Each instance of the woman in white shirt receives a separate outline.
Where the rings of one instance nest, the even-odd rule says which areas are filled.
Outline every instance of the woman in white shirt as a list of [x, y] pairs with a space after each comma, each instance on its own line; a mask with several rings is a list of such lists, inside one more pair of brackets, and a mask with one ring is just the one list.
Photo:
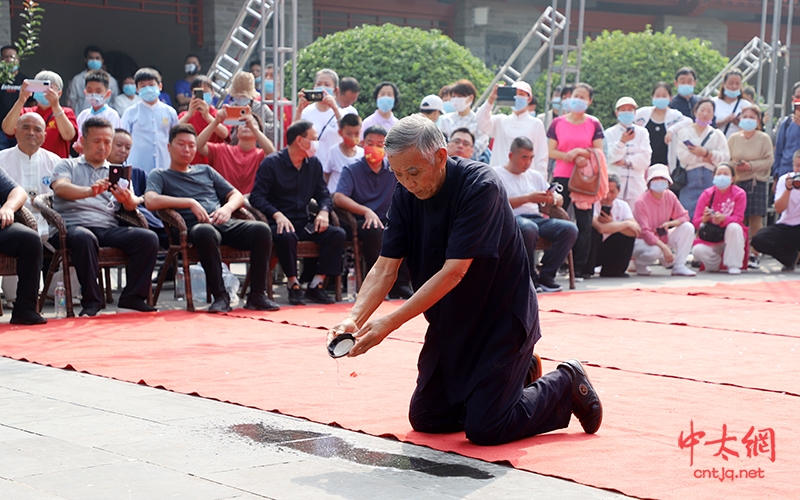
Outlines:
[[701, 98], [694, 106], [695, 123], [691, 126], [683, 128], [677, 133], [676, 140], [677, 155], [682, 167], [686, 170], [686, 185], [681, 189], [679, 197], [681, 203], [686, 210], [693, 214], [700, 194], [706, 189], [712, 186], [713, 173], [717, 165], [730, 160], [730, 154], [727, 141], [721, 130], [711, 127], [715, 106], [713, 100], [709, 98]]
[[649, 134], [650, 144], [652, 152], [649, 165], [660, 164], [668, 165], [671, 173], [675, 168], [677, 161], [673, 138], [680, 129], [692, 124], [691, 118], [685, 116], [679, 110], [668, 108], [672, 98], [670, 85], [664, 82], [659, 82], [654, 86], [652, 94], [652, 106], [644, 106], [638, 109], [636, 113], [634, 123], [639, 126], [646, 128]]
[[741, 112], [749, 103], [741, 97], [742, 73], [737, 69], [733, 69], [724, 74], [723, 84], [720, 89], [718, 97], [713, 98], [715, 106], [715, 110], [714, 115], [716, 128], [722, 131], [726, 138], [742, 129], [738, 126]]

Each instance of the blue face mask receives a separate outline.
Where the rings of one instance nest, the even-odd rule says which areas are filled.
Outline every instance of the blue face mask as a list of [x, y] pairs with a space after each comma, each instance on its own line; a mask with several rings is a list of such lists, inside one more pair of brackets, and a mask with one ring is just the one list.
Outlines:
[[204, 92], [203, 95], [203, 99], [208, 105], [212, 105], [213, 99], [213, 94], [210, 92]]
[[652, 101], [652, 105], [657, 109], [661, 110], [665, 109], [669, 106], [670, 102], [670, 98], [653, 98]]
[[526, 108], [528, 104], [528, 100], [527, 97], [523, 96], [515, 96], [514, 99], [515, 103], [513, 107], [511, 108], [515, 111], [521, 111]]
[[570, 107], [571, 111], [579, 113], [583, 113], [587, 110], [589, 105], [587, 101], [579, 98], [570, 98]]
[[91, 59], [87, 61], [87, 68], [91, 70], [100, 70], [102, 67], [102, 61], [97, 59]]
[[256, 77], [254, 80], [255, 87], [258, 88], [261, 86], [262, 78], [260, 77]]
[[564, 113], [567, 113], [572, 111], [571, 104], [571, 98], [566, 98], [561, 100], [561, 108]]
[[160, 95], [160, 91], [158, 87], [159, 86], [151, 85], [149, 86], [143, 87], [138, 90], [138, 95], [146, 102], [153, 102], [157, 101]]
[[124, 84], [122, 88], [123, 93], [128, 96], [132, 96], [136, 94], [136, 88], [135, 84]]
[[452, 113], [456, 110], [455, 109], [453, 105], [450, 101], [447, 101], [443, 103], [443, 107], [444, 113]]
[[250, 98], [246, 97], [232, 97], [232, 100], [235, 105], [240, 106], [245, 106], [250, 104], [251, 100]]
[[722, 190], [726, 189], [730, 186], [732, 182], [732, 178], [730, 176], [722, 175], [715, 175], [713, 178], [713, 184], [718, 188]]
[[736, 98], [740, 96], [742, 91], [738, 90], [733, 90], [733, 91], [726, 88], [723, 91], [726, 97], [731, 98]]
[[34, 99], [38, 102], [39, 105], [44, 106], [49, 106], [49, 102], [46, 98], [44, 92], [34, 92], [33, 95]]
[[634, 111], [622, 111], [618, 113], [618, 120], [622, 125], [627, 127], [633, 123], [635, 115]]
[[694, 92], [695, 87], [694, 85], [684, 84], [680, 84], [682, 85], [678, 85], [677, 90], [678, 94], [686, 98], [690, 97]]
[[317, 86], [319, 87], [315, 87], [314, 90], [319, 91], [324, 91], [329, 95], [333, 95], [334, 93], [334, 89], [329, 87]]
[[561, 108], [561, 97], [553, 99], [553, 100], [551, 104], [551, 108], [554, 110], [559, 111]]
[[268, 94], [270, 94], [274, 93], [274, 81], [272, 80], [267, 80], [263, 82], [264, 92]]
[[669, 181], [661, 179], [663, 180], [655, 180], [651, 181], [650, 185], [650, 189], [655, 192], [662, 193], [666, 191], [669, 187]]
[[757, 120], [753, 118], [741, 118], [739, 124], [740, 127], [745, 131], [749, 132], [755, 130], [757, 126]]
[[383, 113], [387, 113], [393, 109], [395, 101], [394, 97], [387, 96], [383, 96], [377, 98], [376, 104], [378, 109]]

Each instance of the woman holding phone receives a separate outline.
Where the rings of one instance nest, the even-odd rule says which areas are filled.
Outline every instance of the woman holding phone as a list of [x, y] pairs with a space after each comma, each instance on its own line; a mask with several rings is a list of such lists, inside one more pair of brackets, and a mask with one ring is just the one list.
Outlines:
[[677, 135], [676, 152], [681, 165], [686, 171], [686, 183], [680, 192], [679, 197], [681, 204], [693, 215], [700, 194], [706, 189], [712, 186], [713, 172], [717, 165], [730, 160], [730, 154], [727, 141], [721, 130], [710, 127], [714, 117], [715, 103], [709, 98], [701, 98], [694, 106], [695, 123], [680, 130]]
[[[564, 209], [568, 209], [571, 203], [570, 192], [568, 186], [570, 177], [575, 167], [581, 168], [587, 165], [590, 153], [588, 149], [593, 148], [602, 152], [604, 133], [600, 120], [586, 113], [587, 108], [591, 105], [594, 91], [588, 84], [579, 83], [574, 86], [571, 96], [566, 104], [571, 111], [554, 119], [547, 133], [549, 144], [549, 157], [557, 161], [553, 174], [553, 181], [563, 187]], [[592, 208], [580, 209], [576, 206], [574, 210], [579, 233], [577, 240], [573, 248], [576, 273], [583, 278], [591, 277], [594, 271], [589, 260], [592, 232]]]
[[750, 104], [741, 96], [742, 76], [741, 70], [733, 69], [725, 73], [722, 85], [719, 91], [719, 96], [714, 98], [715, 110], [715, 125], [727, 138], [742, 129], [739, 127], [740, 115], [744, 107]]

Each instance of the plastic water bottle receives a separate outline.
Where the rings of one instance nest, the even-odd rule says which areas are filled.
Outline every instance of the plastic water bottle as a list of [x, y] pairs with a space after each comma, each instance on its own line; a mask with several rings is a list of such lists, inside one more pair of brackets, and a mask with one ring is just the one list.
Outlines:
[[355, 301], [356, 297], [356, 277], [354, 268], [349, 268], [347, 278], [347, 297], [349, 301]]
[[174, 299], [178, 301], [185, 301], [185, 277], [184, 272], [182, 267], [179, 267], [175, 273], [174, 278]]
[[66, 318], [67, 313], [66, 302], [66, 291], [63, 282], [59, 281], [54, 291], [55, 303], [55, 310], [56, 318]]

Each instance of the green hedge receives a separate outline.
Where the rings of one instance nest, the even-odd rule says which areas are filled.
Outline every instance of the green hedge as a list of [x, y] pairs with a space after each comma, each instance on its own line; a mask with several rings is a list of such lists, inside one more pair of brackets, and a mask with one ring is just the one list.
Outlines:
[[[645, 31], [626, 34], [620, 31], [604, 32], [593, 40], [587, 38], [584, 44], [581, 71], [581, 80], [591, 85], [595, 89], [594, 101], [588, 112], [598, 117], [606, 128], [616, 122], [613, 105], [620, 96], [632, 96], [639, 106], [651, 106], [651, 94], [653, 85], [661, 80], [672, 84], [676, 71], [682, 66], [692, 66], [698, 75], [697, 93], [726, 65], [728, 60], [715, 50], [708, 41], [675, 36], [669, 26], [664, 32], [653, 32], [649, 27]], [[537, 80], [534, 90], [543, 104], [545, 96], [546, 74]], [[554, 87], [560, 83], [560, 75], [554, 75], [555, 82]], [[555, 64], [560, 64], [560, 56]], [[570, 82], [572, 75], [567, 75]]]
[[462, 78], [470, 79], [481, 92], [490, 82], [494, 75], [486, 68], [485, 64], [468, 50], [437, 30], [426, 31], [418, 28], [400, 27], [390, 24], [379, 26], [366, 25], [320, 38], [298, 53], [298, 88], [311, 88], [316, 71], [323, 68], [333, 68], [341, 78], [347, 76], [355, 77], [361, 83], [362, 91], [355, 106], [363, 118], [373, 113], [376, 108], [372, 95], [373, 88], [382, 81], [391, 81], [397, 85], [400, 91], [400, 101], [394, 110], [395, 116], [402, 118], [417, 111], [420, 102], [425, 95], [438, 93], [441, 87]]

